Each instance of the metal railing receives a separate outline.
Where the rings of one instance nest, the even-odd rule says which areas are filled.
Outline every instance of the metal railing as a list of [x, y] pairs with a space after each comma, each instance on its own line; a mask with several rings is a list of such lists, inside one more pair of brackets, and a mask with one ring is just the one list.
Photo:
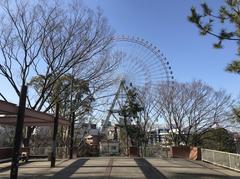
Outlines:
[[[33, 148], [30, 148], [30, 156], [46, 156], [46, 157], [50, 155], [52, 148], [50, 147], [37, 147]], [[56, 150], [56, 154], [57, 158], [66, 158], [68, 157], [69, 149], [66, 147], [57, 147]]]
[[238, 171], [240, 171], [240, 154], [237, 154], [225, 152], [213, 150], [207, 149], [201, 149], [202, 161], [204, 161], [217, 165], [225, 167]]

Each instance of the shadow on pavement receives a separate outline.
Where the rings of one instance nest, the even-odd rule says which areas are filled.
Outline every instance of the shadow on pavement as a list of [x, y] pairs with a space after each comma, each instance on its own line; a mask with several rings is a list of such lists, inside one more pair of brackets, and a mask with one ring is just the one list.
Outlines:
[[138, 166], [141, 170], [145, 176], [146, 178], [147, 179], [167, 179], [162, 173], [153, 166], [146, 160], [143, 158], [137, 158], [133, 159], [135, 160]]
[[89, 160], [87, 159], [79, 159], [75, 161], [58, 172], [51, 177], [52, 178], [68, 178], [73, 174]]
[[[125, 167], [130, 169], [130, 167], [137, 167], [141, 170], [143, 174], [140, 178], [153, 179], [166, 179], [167, 177], [162, 174], [159, 170], [145, 159], [143, 158], [133, 158], [137, 165], [113, 165], [115, 166], [109, 165], [86, 165], [86, 162], [90, 159], [81, 159], [83, 158], [76, 160], [66, 166], [66, 164], [57, 167], [52, 169], [48, 168], [50, 170], [45, 170], [46, 166], [42, 167], [44, 172], [34, 172], [36, 173], [30, 172], [31, 173], [25, 172], [21, 173], [18, 179], [71, 179], [87, 179], [85, 178], [92, 179], [119, 179], [123, 178], [127, 179], [127, 173], [122, 173], [121, 176], [117, 175], [118, 176], [112, 176], [108, 174], [107, 170], [101, 169], [96, 171], [95, 168], [104, 168], [111, 167], [115, 168], [121, 167]], [[240, 177], [234, 176], [225, 176], [220, 173], [202, 173], [195, 167], [198, 173], [194, 173], [191, 169], [186, 172], [177, 170], [175, 171], [171, 170], [171, 175], [169, 175], [169, 179], [192, 179], [196, 178], [213, 179], [237, 179]], [[8, 179], [10, 174], [3, 173], [0, 178], [3, 179]], [[171, 166], [164, 166], [163, 170], [167, 168], [167, 167], [171, 168]], [[29, 166], [23, 167], [28, 170], [28, 167]], [[161, 171], [161, 166], [159, 166], [159, 167]], [[182, 168], [181, 166], [176, 168]], [[60, 168], [61, 166], [61, 170], [59, 170]], [[175, 166], [172, 167], [175, 168]]]

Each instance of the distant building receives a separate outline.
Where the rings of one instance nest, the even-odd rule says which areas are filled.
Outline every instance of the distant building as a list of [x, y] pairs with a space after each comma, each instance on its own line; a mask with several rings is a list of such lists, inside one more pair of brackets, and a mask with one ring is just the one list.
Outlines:
[[75, 126], [75, 134], [76, 138], [79, 142], [78, 156], [98, 156], [99, 152], [99, 142], [101, 137], [99, 129], [98, 130], [96, 124], [87, 123], [83, 123], [78, 127], [76, 128]]
[[164, 128], [158, 128], [158, 141], [163, 144], [165, 144], [169, 143], [169, 134], [170, 136], [169, 132], [170, 134], [170, 129]]
[[169, 139], [170, 129], [164, 128], [158, 128], [154, 129], [150, 131], [149, 132], [149, 137], [148, 144], [152, 145], [156, 145], [158, 143], [164, 144], [168, 143]]
[[110, 140], [114, 140], [119, 141], [120, 132], [120, 128], [116, 126], [111, 126], [107, 128], [107, 139]]
[[81, 144], [81, 140], [85, 139], [85, 137], [90, 135], [93, 136], [99, 136], [100, 134], [99, 128], [98, 130], [96, 124], [86, 123], [82, 123], [84, 124], [76, 124], [75, 129], [75, 136], [78, 141], [79, 139]]
[[118, 141], [110, 140], [104, 140], [100, 142], [100, 153], [103, 155], [119, 155], [119, 143]]
[[104, 139], [100, 141], [100, 153], [103, 155], [119, 155], [120, 153], [120, 143], [119, 145], [120, 128], [116, 126], [108, 126], [105, 131], [105, 135], [106, 135]]

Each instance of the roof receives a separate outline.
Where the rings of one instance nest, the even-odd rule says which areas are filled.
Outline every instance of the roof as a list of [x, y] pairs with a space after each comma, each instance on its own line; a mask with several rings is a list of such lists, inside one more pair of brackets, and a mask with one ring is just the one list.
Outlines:
[[[27, 108], [25, 108], [25, 112], [24, 123], [25, 126], [52, 126], [54, 123], [54, 115], [49, 114], [37, 111]], [[15, 126], [16, 124], [18, 107], [16, 104], [7, 102], [0, 100], [0, 124], [7, 125], [11, 125]], [[59, 118], [59, 125], [65, 125], [69, 126], [70, 124], [70, 122], [62, 118]]]

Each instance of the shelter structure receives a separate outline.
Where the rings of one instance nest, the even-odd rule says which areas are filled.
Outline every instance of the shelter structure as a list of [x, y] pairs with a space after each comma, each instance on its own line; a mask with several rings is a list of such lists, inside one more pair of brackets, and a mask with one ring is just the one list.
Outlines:
[[51, 167], [55, 167], [56, 155], [56, 143], [57, 139], [58, 125], [61, 125], [70, 126], [70, 122], [59, 117], [59, 105], [57, 102], [56, 107], [55, 115], [52, 115], [45, 113], [33, 110], [25, 107], [27, 88], [25, 85], [22, 89], [19, 105], [19, 106], [16, 105], [12, 103], [7, 102], [0, 100], [0, 124], [4, 125], [15, 126], [16, 126], [15, 134], [13, 151], [12, 156], [12, 161], [10, 177], [12, 179], [17, 179], [18, 175], [18, 165], [20, 152], [20, 148], [22, 137], [23, 126], [52, 126], [53, 128], [53, 142], [51, 156]]
[[[53, 126], [54, 124], [54, 116], [49, 114], [37, 111], [27, 108], [25, 108], [24, 125], [25, 126]], [[4, 125], [15, 126], [17, 121], [17, 115], [18, 107], [16, 104], [7, 102], [0, 100], [0, 124]], [[59, 125], [70, 126], [70, 122], [62, 118], [59, 118], [58, 121]]]

